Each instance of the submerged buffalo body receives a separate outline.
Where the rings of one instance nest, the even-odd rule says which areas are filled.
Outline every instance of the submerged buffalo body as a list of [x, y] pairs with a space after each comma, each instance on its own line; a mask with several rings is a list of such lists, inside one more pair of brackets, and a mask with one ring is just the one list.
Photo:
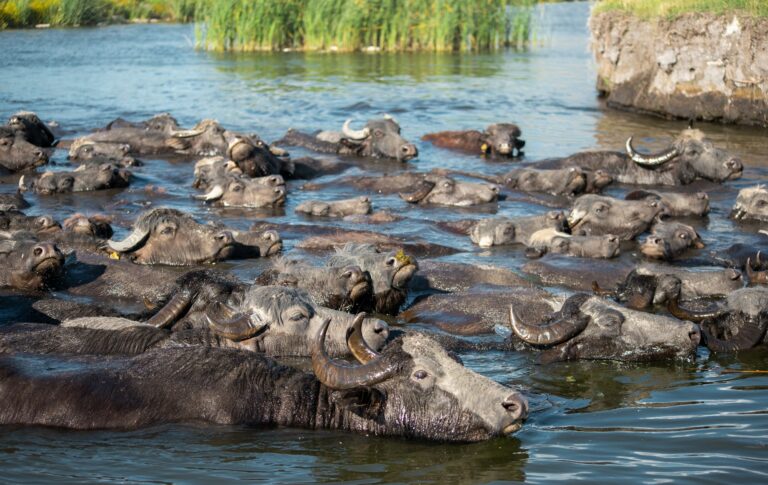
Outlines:
[[550, 229], [561, 232], [566, 228], [566, 220], [564, 214], [558, 211], [551, 211], [545, 214], [514, 219], [504, 218], [494, 218], [481, 220], [471, 229], [470, 237], [473, 242], [481, 247], [487, 247], [519, 243], [530, 247], [531, 236], [539, 230]]
[[195, 198], [227, 207], [243, 207], [258, 208], [279, 207], [284, 205], [286, 200], [286, 191], [283, 178], [279, 175], [266, 176], [253, 179], [242, 176], [232, 175], [221, 175], [209, 181], [209, 189], [207, 193]]
[[681, 322], [673, 318], [632, 310], [596, 296], [578, 294], [568, 299], [563, 305], [562, 309], [541, 325], [522, 322], [514, 308], [510, 308], [511, 327], [517, 337], [534, 348], [545, 351], [541, 356], [541, 360], [552, 361], [587, 359], [598, 359], [632, 361], [654, 360], [668, 358], [689, 358], [693, 356], [700, 340], [700, 329], [691, 322]]
[[513, 170], [505, 176], [505, 183], [507, 187], [526, 192], [542, 192], [554, 195], [573, 196], [587, 192], [588, 186], [588, 177], [586, 172], [575, 167], [561, 169], [543, 170], [532, 168], [521, 168]]
[[510, 123], [499, 123], [490, 125], [483, 131], [472, 130], [460, 131], [445, 131], [423, 135], [422, 140], [427, 141], [439, 147], [472, 153], [507, 156], [513, 157], [522, 155], [522, 149], [525, 145], [525, 141], [520, 139], [521, 131], [517, 125]]
[[740, 160], [721, 149], [715, 147], [711, 141], [707, 140], [701, 131], [694, 129], [687, 129], [682, 132], [669, 148], [657, 154], [645, 155], [637, 152], [633, 146], [631, 136], [626, 142], [626, 153], [614, 152], [583, 152], [565, 158], [542, 161], [536, 166], [543, 168], [579, 167], [590, 170], [600, 169], [609, 173], [617, 182], [630, 184], [649, 185], [683, 185], [692, 183], [695, 179], [703, 179], [718, 182], [739, 178], [743, 171], [743, 165]]
[[616, 235], [583, 236], [567, 234], [551, 228], [535, 232], [531, 237], [528, 243], [530, 251], [526, 255], [540, 256], [546, 253], [565, 254], [577, 257], [592, 258], [612, 258], [618, 256], [620, 252], [620, 240]]
[[313, 342], [312, 362], [314, 375], [286, 366], [254, 353], [228, 349], [189, 347], [153, 350], [134, 357], [92, 358], [33, 355], [0, 357], [0, 383], [6, 397], [0, 413], [0, 424], [41, 425], [78, 429], [135, 428], [169, 423], [206, 421], [223, 424], [267, 424], [315, 429], [341, 429], [369, 434], [449, 441], [476, 441], [509, 434], [519, 429], [527, 415], [527, 402], [519, 393], [468, 370], [451, 358], [439, 344], [423, 335], [409, 334], [392, 343], [380, 354], [368, 349], [360, 353], [360, 365], [341, 365], [330, 359], [324, 349], [326, 322]]
[[312, 216], [318, 216], [338, 218], [355, 215], [369, 215], [372, 211], [372, 206], [370, 198], [367, 195], [354, 198], [327, 202], [323, 201], [307, 201], [300, 204], [295, 210], [296, 213]]
[[407, 255], [401, 250], [387, 254], [381, 253], [372, 246], [349, 244], [341, 249], [329, 259], [328, 264], [334, 267], [355, 265], [370, 275], [373, 285], [373, 300], [367, 308], [371, 308], [378, 313], [394, 315], [398, 313], [400, 308], [405, 302], [408, 292], [408, 285], [418, 268], [415, 259]]
[[137, 264], [187, 265], [216, 262], [230, 257], [234, 251], [234, 235], [230, 232], [216, 227], [198, 223], [190, 216], [175, 209], [159, 208], [143, 213], [135, 222], [131, 233], [121, 241], [110, 240], [108, 244], [113, 251], [124, 254]]
[[413, 193], [400, 193], [400, 197], [410, 203], [458, 206], [469, 206], [489, 203], [497, 201], [500, 190], [498, 186], [489, 184], [458, 181], [448, 177], [440, 177], [426, 176]]
[[46, 172], [37, 177], [22, 176], [19, 182], [19, 191], [30, 191], [40, 194], [48, 195], [60, 193], [80, 192], [102, 190], [114, 188], [123, 188], [128, 186], [132, 175], [130, 171], [119, 168], [111, 164], [102, 164], [98, 166], [83, 166], [72, 172]]
[[0, 170], [4, 169], [11, 172], [30, 170], [47, 163], [49, 157], [47, 151], [27, 141], [24, 137], [8, 127], [0, 126]]
[[637, 190], [626, 195], [626, 200], [641, 200], [654, 199], [658, 200], [668, 215], [672, 217], [680, 217], [693, 216], [702, 217], [709, 213], [710, 207], [708, 195], [704, 192], [689, 193], [685, 193], [651, 190]]
[[603, 196], [590, 194], [579, 197], [575, 202], [567, 218], [572, 234], [595, 235], [613, 234], [618, 236], [623, 240], [630, 240], [648, 229], [657, 217], [663, 213], [663, 208], [658, 200], [625, 201]]
[[283, 138], [275, 143], [279, 145], [300, 146], [319, 152], [363, 157], [393, 159], [398, 161], [405, 162], [418, 156], [418, 151], [415, 145], [402, 138], [399, 124], [391, 117], [386, 116], [382, 119], [369, 120], [363, 129], [355, 130], [350, 127], [351, 119], [345, 122], [340, 132], [328, 131], [322, 131], [314, 135], [305, 134], [290, 129]]
[[672, 260], [678, 258], [686, 251], [692, 248], [701, 249], [705, 246], [696, 230], [691, 226], [677, 222], [657, 222], [653, 227], [651, 233], [640, 246], [641, 253], [645, 256], [654, 259]]

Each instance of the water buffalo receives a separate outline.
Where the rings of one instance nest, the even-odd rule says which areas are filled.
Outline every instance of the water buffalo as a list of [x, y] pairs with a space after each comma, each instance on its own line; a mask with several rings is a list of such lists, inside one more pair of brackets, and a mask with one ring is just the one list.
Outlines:
[[33, 112], [22, 111], [10, 116], [7, 126], [23, 138], [30, 143], [39, 147], [49, 148], [55, 145], [55, 137], [46, 124]]
[[46, 150], [35, 145], [25, 140], [23, 136], [19, 135], [15, 131], [8, 127], [0, 126], [0, 170], [6, 170], [12, 172], [30, 170], [42, 165], [48, 163], [49, 156]]
[[500, 190], [497, 185], [483, 184], [459, 181], [446, 177], [435, 177], [427, 175], [413, 193], [399, 193], [402, 199], [410, 203], [462, 206], [462, 207], [488, 203], [497, 201]]
[[418, 268], [415, 259], [405, 254], [402, 249], [388, 254], [380, 253], [374, 246], [363, 244], [347, 244], [330, 257], [327, 264], [333, 267], [340, 267], [354, 265], [369, 273], [373, 284], [373, 310], [378, 313], [396, 315], [408, 296], [408, 285]]
[[21, 193], [17, 191], [16, 193], [10, 194], [0, 194], [0, 211], [18, 211], [29, 207], [29, 203], [25, 200]]
[[487, 247], [518, 243], [530, 246], [530, 236], [540, 230], [550, 228], [562, 232], [565, 228], [565, 217], [563, 213], [558, 211], [551, 211], [545, 214], [512, 219], [506, 218], [494, 218], [481, 220], [471, 229], [470, 237], [473, 242], [481, 247]]
[[175, 422], [210, 422], [222, 424], [274, 425], [319, 429], [340, 429], [368, 434], [448, 441], [477, 441], [513, 433], [519, 429], [528, 412], [527, 400], [517, 392], [465, 368], [455, 360], [435, 341], [424, 335], [408, 334], [393, 342], [381, 353], [366, 354], [366, 363], [346, 365], [331, 360], [323, 346], [328, 325], [325, 321], [313, 343], [312, 374], [282, 365], [265, 356], [231, 349], [188, 347], [153, 350], [134, 357], [64, 357], [56, 355], [5, 355], [0, 358], [0, 383], [7, 397], [0, 412], [0, 424], [57, 426], [74, 429], [135, 428]]
[[647, 236], [645, 240], [640, 246], [641, 253], [648, 258], [665, 260], [670, 261], [679, 257], [687, 250], [691, 248], [702, 249], [705, 245], [694, 228], [688, 225], [677, 222], [668, 222], [662, 221], [653, 225], [651, 235]]
[[512, 331], [516, 337], [538, 350], [545, 350], [539, 358], [546, 362], [583, 359], [599, 359], [629, 361], [644, 361], [671, 358], [691, 358], [700, 341], [700, 329], [692, 322], [681, 322], [673, 318], [632, 310], [596, 296], [578, 294], [569, 298], [563, 305], [560, 311], [551, 316], [549, 320], [541, 324], [524, 323], [519, 317], [514, 306], [510, 306], [510, 319]]
[[355, 198], [325, 202], [325, 201], [310, 200], [302, 203], [294, 210], [298, 214], [303, 214], [313, 216], [319, 216], [339, 218], [354, 215], [366, 215], [372, 213], [372, 206], [370, 198], [366, 196], [355, 197]]
[[279, 259], [273, 262], [273, 269], [265, 272], [257, 278], [256, 283], [263, 285], [279, 285], [296, 287], [308, 292], [317, 304], [324, 307], [349, 312], [371, 311], [373, 285], [370, 274], [362, 270], [359, 266], [351, 265], [340, 267], [326, 266], [314, 266], [304, 262]]
[[675, 292], [674, 281], [680, 281], [680, 297], [684, 300], [691, 300], [702, 297], [723, 296], [743, 287], [742, 275], [740, 271], [731, 268], [725, 269], [714, 269], [710, 267], [694, 270], [659, 264], [643, 263], [628, 274], [623, 282], [619, 284], [616, 291], [607, 291], [600, 290], [598, 282], [593, 283], [593, 289], [597, 290], [602, 294], [609, 294], [619, 301], [624, 302], [636, 309], [646, 309], [654, 305], [665, 304]]
[[541, 170], [533, 168], [522, 168], [514, 169], [505, 176], [506, 187], [527, 192], [542, 192], [554, 195], [573, 196], [586, 192], [587, 186], [587, 174], [581, 169], [574, 167], [549, 170]]
[[127, 257], [137, 264], [189, 265], [214, 262], [226, 259], [233, 254], [235, 240], [233, 234], [229, 231], [212, 226], [198, 223], [189, 215], [174, 209], [166, 208], [156, 208], [143, 213], [135, 222], [131, 233], [121, 241], [109, 240], [108, 245], [111, 250]]
[[[260, 208], [284, 206], [286, 198], [286, 191], [282, 177], [278, 175], [267, 176], [254, 179], [235, 175], [224, 175], [211, 180], [208, 192], [195, 198], [227, 207], [239, 207]], [[275, 185], [282, 181], [282, 185]]]
[[229, 143], [226, 153], [228, 159], [244, 174], [249, 177], [261, 177], [271, 175], [281, 174], [287, 177], [293, 177], [295, 168], [291, 160], [275, 155], [282, 152], [279, 148], [267, 146], [263, 141], [255, 137], [235, 136]]
[[488, 126], [484, 131], [471, 130], [461, 131], [445, 131], [423, 135], [422, 140], [427, 141], [439, 147], [471, 153], [476, 153], [494, 156], [498, 155], [514, 157], [522, 155], [522, 149], [525, 145], [525, 141], [520, 139], [521, 131], [517, 125], [510, 123], [497, 123]]
[[626, 195], [625, 200], [635, 200], [654, 199], [659, 200], [668, 216], [677, 217], [695, 216], [700, 217], [707, 215], [710, 209], [709, 198], [705, 192], [687, 193], [681, 193], [665, 191], [649, 190], [637, 190]]
[[528, 243], [530, 251], [525, 252], [529, 256], [539, 257], [546, 253], [563, 254], [586, 258], [601, 258], [606, 259], [618, 256], [620, 252], [620, 239], [615, 235], [585, 236], [573, 235], [561, 232], [553, 228], [539, 230], [532, 234]]
[[[230, 175], [242, 175], [242, 172], [233, 161], [227, 161], [223, 156], [216, 156], [212, 157], [205, 157], [196, 162], [194, 166], [194, 178], [192, 186], [198, 189], [208, 189], [211, 183], [214, 179]], [[278, 185], [284, 185], [284, 180], [283, 183]]]
[[759, 186], [747, 188], [740, 190], [735, 204], [731, 213], [731, 217], [737, 220], [755, 220], [768, 222], [768, 192], [763, 185], [757, 185]]
[[350, 128], [351, 120], [347, 120], [342, 127], [341, 132], [321, 131], [314, 135], [305, 134], [292, 129], [288, 131], [284, 137], [275, 143], [276, 145], [301, 146], [318, 152], [363, 157], [394, 159], [401, 162], [406, 162], [418, 156], [418, 151], [415, 145], [404, 139], [400, 134], [401, 130], [399, 124], [391, 117], [385, 115], [383, 119], [368, 120], [364, 128], [357, 130]]
[[749, 349], [761, 343], [766, 343], [766, 328], [768, 328], [768, 291], [764, 288], [742, 288], [728, 294], [723, 305], [715, 309], [693, 310], [680, 307], [678, 301], [678, 294], [670, 299], [668, 305], [670, 312], [679, 318], [700, 323], [701, 330], [705, 343], [710, 350], [716, 352], [728, 352]]
[[545, 160], [535, 165], [540, 168], [579, 167], [590, 170], [602, 169], [609, 173], [617, 182], [642, 185], [687, 185], [698, 179], [703, 179], [718, 182], [739, 178], [743, 171], [743, 164], [739, 159], [713, 145], [699, 129], [685, 129], [669, 147], [660, 153], [644, 155], [636, 151], [632, 143], [632, 136], [626, 141], [626, 153], [605, 151], [601, 152], [582, 152], [564, 158]]
[[123, 143], [101, 142], [92, 141], [81, 138], [72, 142], [69, 148], [68, 159], [73, 162], [89, 165], [105, 163], [111, 163], [123, 168], [143, 165], [143, 163], [130, 155], [131, 150], [130, 145]]
[[130, 155], [153, 155], [176, 154], [202, 156], [225, 155], [230, 143], [235, 137], [243, 135], [224, 129], [214, 120], [207, 119], [200, 122], [191, 129], [181, 129], [175, 119], [167, 114], [161, 114], [142, 122], [134, 123], [119, 119], [112, 122], [104, 129], [90, 134], [80, 139], [79, 143], [88, 142], [102, 142], [126, 144], [130, 147]]
[[48, 171], [37, 177], [29, 177], [25, 175], [20, 178], [18, 186], [20, 191], [31, 191], [39, 194], [48, 195], [62, 193], [80, 192], [111, 189], [128, 187], [132, 175], [131, 171], [106, 163], [95, 166], [80, 166], [77, 170], [70, 172], [54, 172]]
[[658, 200], [623, 201], [609, 197], [591, 194], [587, 194], [576, 199], [570, 213], [567, 218], [572, 234], [595, 235], [611, 234], [619, 236], [623, 240], [631, 240], [641, 233], [647, 230], [658, 216], [663, 214], [663, 208]]
[[7, 211], [0, 211], [0, 230], [9, 232], [24, 231], [30, 232], [36, 235], [48, 235], [56, 232], [61, 229], [61, 225], [50, 216], [28, 216], [20, 211], [11, 210]]
[[4, 268], [0, 273], [0, 287], [9, 287], [20, 290], [29, 291], [45, 290], [57, 285], [64, 272], [64, 257], [55, 244], [48, 242], [40, 242], [24, 239], [20, 240], [8, 239], [0, 239], [0, 264]]

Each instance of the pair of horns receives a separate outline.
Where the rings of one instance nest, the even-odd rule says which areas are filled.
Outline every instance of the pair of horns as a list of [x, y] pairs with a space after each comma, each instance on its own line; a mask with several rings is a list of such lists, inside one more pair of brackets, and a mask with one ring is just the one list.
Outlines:
[[172, 129], [170, 133], [172, 137], [177, 138], [188, 138], [198, 136], [206, 131], [204, 128], [202, 129], [176, 130]]
[[514, 305], [510, 305], [510, 319], [511, 327], [516, 336], [525, 342], [534, 345], [544, 346], [555, 345], [571, 339], [583, 331], [589, 323], [589, 318], [570, 319], [562, 316], [545, 325], [541, 325], [529, 324], [522, 321], [515, 311]]
[[324, 342], [330, 322], [330, 318], [324, 321], [312, 345], [312, 364], [314, 373], [320, 382], [332, 389], [347, 389], [370, 386], [386, 380], [396, 374], [399, 369], [397, 362], [390, 358], [379, 354], [369, 347], [362, 336], [362, 324], [366, 316], [364, 312], [356, 316], [352, 326], [347, 335], [347, 345], [352, 353], [361, 365], [355, 365], [334, 361], [329, 357], [324, 347]]
[[680, 153], [676, 147], [674, 146], [656, 154], [641, 154], [635, 150], [632, 144], [633, 137], [631, 135], [626, 142], [626, 151], [632, 161], [641, 166], [651, 168], [660, 166], [668, 162], [679, 155]]

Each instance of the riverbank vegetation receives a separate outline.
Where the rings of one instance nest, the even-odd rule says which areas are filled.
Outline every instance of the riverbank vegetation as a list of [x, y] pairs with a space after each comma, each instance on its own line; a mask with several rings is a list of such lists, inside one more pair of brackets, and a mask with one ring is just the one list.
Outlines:
[[595, 12], [620, 11], [630, 13], [642, 18], [673, 18], [685, 13], [692, 12], [721, 14], [728, 13], [738, 13], [750, 16], [768, 17], [768, 0], [600, 0], [595, 7]]
[[110, 0], [0, 0], [0, 27], [27, 27], [43, 24], [55, 26], [85, 26], [141, 19], [157, 19], [167, 21], [196, 21], [198, 47], [221, 51], [296, 50], [352, 51], [357, 50], [388, 50], [477, 51], [524, 45], [531, 39], [532, 7], [537, 0]]
[[199, 22], [198, 43], [203, 48], [214, 50], [239, 50], [243, 51], [288, 49], [353, 51], [358, 50], [404, 50], [465, 51], [494, 49], [525, 44], [531, 37], [531, 9], [533, 0], [303, 0], [210, 0], [199, 3], [196, 17]]
[[42, 24], [54, 26], [90, 26], [106, 23], [116, 23], [134, 20], [155, 20], [186, 22], [193, 20], [196, 3], [203, 0], [0, 0], [0, 28], [13, 28], [32, 27]]

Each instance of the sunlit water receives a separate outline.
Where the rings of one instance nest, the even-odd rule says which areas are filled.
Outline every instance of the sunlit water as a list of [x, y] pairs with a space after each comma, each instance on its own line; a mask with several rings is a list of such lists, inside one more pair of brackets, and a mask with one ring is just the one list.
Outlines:
[[[695, 361], [651, 365], [589, 362], [535, 366], [532, 356], [497, 352], [463, 355], [466, 365], [501, 382], [523, 388], [530, 397], [533, 413], [516, 437], [469, 445], [432, 444], [331, 432], [196, 425], [173, 425], [127, 432], [73, 432], [50, 429], [0, 428], [0, 473], [3, 481], [198, 482], [231, 479], [269, 482], [422, 483], [482, 483], [524, 480], [541, 483], [581, 480], [604, 483], [721, 482], [768, 482], [768, 376], [721, 373], [725, 368], [768, 369], [768, 351], [764, 348], [729, 356], [713, 356], [701, 348]], [[651, 148], [662, 147], [685, 123], [605, 110], [595, 95], [595, 73], [588, 49], [587, 4], [548, 5], [537, 12], [537, 45], [529, 51], [471, 55], [429, 54], [302, 54], [216, 55], [193, 50], [193, 26], [121, 26], [93, 29], [0, 32], [0, 115], [27, 108], [57, 122], [74, 137], [117, 118], [140, 119], [168, 110], [187, 127], [204, 118], [215, 118], [229, 128], [256, 132], [269, 141], [280, 137], [290, 126], [301, 129], [338, 128], [348, 116], [359, 121], [388, 112], [398, 118], [405, 136], [415, 142], [424, 133], [446, 129], [479, 128], [498, 121], [515, 121], [523, 128], [528, 161], [592, 148], [619, 149], [630, 133]], [[350, 223], [310, 220], [293, 215], [296, 204], [311, 197], [333, 199], [357, 193], [343, 186], [322, 192], [301, 191], [302, 181], [290, 182], [288, 206], [277, 213], [218, 211], [191, 199], [192, 164], [150, 160], [137, 174], [131, 189], [100, 194], [51, 197], [26, 196], [33, 204], [28, 213], [51, 213], [59, 220], [75, 212], [111, 211], [124, 226], [148, 204], [183, 208], [203, 220], [219, 220], [243, 229], [257, 219], [359, 227]], [[525, 260], [519, 248], [480, 251], [465, 238], [438, 231], [429, 221], [542, 212], [542, 207], [509, 199], [479, 211], [412, 207], [396, 196], [375, 196], [374, 207], [406, 214], [405, 222], [362, 228], [402, 236], [419, 236], [463, 251], [445, 260], [493, 264], [518, 270]], [[693, 222], [712, 251], [739, 241], [758, 243], [755, 233], [725, 219], [739, 188], [765, 180], [768, 152], [765, 130], [704, 124], [700, 126], [719, 144], [741, 156], [747, 165], [744, 178], [721, 187], [706, 186], [714, 207], [708, 219]], [[348, 173], [425, 170], [442, 167], [500, 173], [512, 166], [441, 151], [419, 142], [420, 158], [404, 167], [379, 162]], [[248, 261], [222, 264], [247, 280], [262, 270], [264, 262]], [[147, 186], [164, 187], [164, 196], [147, 194]], [[296, 240], [287, 240], [287, 253], [298, 255]], [[54, 169], [66, 168], [64, 153], [59, 152]], [[0, 190], [13, 191], [13, 177]], [[627, 188], [611, 188], [610, 194], [621, 195]]]

